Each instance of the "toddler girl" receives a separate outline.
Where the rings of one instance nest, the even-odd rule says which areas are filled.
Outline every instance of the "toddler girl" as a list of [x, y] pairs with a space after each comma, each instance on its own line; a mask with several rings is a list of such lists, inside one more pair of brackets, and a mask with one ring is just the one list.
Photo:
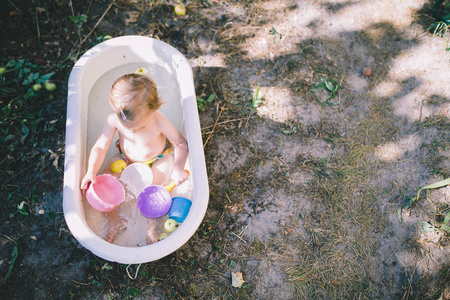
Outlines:
[[[114, 112], [108, 115], [101, 134], [94, 145], [90, 153], [87, 172], [82, 180], [80, 188], [85, 191], [91, 183], [96, 183], [95, 178], [105, 158], [106, 153], [116, 131], [118, 131], [119, 138], [116, 144], [122, 157], [127, 163], [138, 162], [144, 162], [151, 167], [153, 174], [153, 185], [163, 184], [169, 175], [177, 185], [182, 183], [187, 179], [188, 175], [184, 170], [188, 152], [187, 142], [169, 120], [158, 111], [162, 103], [158, 95], [155, 83], [145, 75], [132, 73], [120, 77], [113, 85], [109, 95], [109, 100]], [[113, 242], [114, 238], [126, 227], [126, 223], [118, 215], [118, 210], [108, 213], [111, 225], [107, 237], [108, 241]], [[171, 171], [163, 162], [173, 155], [173, 167]], [[106, 167], [103, 173], [111, 173], [111, 165], [119, 156], [115, 156]], [[171, 143], [173, 151], [168, 147]], [[119, 174], [111, 174], [117, 177]]]

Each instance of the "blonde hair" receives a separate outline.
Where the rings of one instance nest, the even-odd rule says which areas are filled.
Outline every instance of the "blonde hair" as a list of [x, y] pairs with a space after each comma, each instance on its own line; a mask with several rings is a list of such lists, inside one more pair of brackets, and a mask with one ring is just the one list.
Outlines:
[[151, 112], [159, 109], [163, 103], [158, 94], [155, 82], [147, 76], [141, 74], [131, 73], [122, 76], [115, 81], [110, 91], [109, 98], [110, 103], [119, 118], [124, 121], [132, 121], [137, 114], [139, 110], [146, 106]]

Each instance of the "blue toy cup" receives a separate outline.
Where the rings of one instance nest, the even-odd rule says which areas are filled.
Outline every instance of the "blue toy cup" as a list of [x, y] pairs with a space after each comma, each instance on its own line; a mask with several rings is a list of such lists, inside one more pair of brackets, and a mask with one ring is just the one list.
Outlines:
[[173, 219], [179, 223], [181, 223], [184, 221], [188, 214], [192, 203], [189, 199], [182, 197], [175, 197], [171, 200], [173, 200], [171, 207], [169, 211], [169, 219]]

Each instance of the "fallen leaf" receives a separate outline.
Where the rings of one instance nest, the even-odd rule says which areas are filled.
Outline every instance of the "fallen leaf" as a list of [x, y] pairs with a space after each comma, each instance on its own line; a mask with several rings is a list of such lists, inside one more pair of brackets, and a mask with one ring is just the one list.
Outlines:
[[240, 272], [233, 272], [231, 273], [232, 281], [232, 286], [235, 287], [240, 288], [245, 281], [243, 279], [242, 273]]
[[226, 208], [228, 208], [230, 212], [230, 213], [234, 213], [238, 212], [242, 210], [242, 205], [240, 204], [235, 204], [232, 206], [228, 206], [227, 204]]

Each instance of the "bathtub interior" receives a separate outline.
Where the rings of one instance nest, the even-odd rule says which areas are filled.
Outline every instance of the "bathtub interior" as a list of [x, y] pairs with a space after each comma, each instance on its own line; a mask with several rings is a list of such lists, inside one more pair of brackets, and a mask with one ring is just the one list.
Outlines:
[[[66, 150], [64, 184], [64, 212], [67, 224], [73, 235], [83, 246], [104, 259], [121, 263], [142, 263], [158, 259], [167, 255], [181, 247], [194, 233], [200, 224], [205, 213], [209, 194], [203, 150], [191, 68], [183, 55], [173, 48], [162, 42], [153, 39], [141, 37], [124, 37], [111, 40], [98, 45], [82, 56], [73, 69], [69, 81], [68, 107], [66, 131]], [[96, 235], [86, 220], [85, 205], [78, 187], [86, 168], [86, 160], [90, 150], [102, 129], [105, 118], [112, 111], [108, 101], [108, 93], [113, 82], [123, 74], [134, 72], [138, 67], [147, 69], [149, 76], [155, 80], [164, 102], [161, 111], [188, 140], [189, 150], [188, 167], [191, 173], [190, 186], [192, 205], [190, 213], [180, 228], [163, 241], [142, 247], [126, 247], [108, 243]], [[110, 146], [105, 162], [115, 153], [114, 147]]]

